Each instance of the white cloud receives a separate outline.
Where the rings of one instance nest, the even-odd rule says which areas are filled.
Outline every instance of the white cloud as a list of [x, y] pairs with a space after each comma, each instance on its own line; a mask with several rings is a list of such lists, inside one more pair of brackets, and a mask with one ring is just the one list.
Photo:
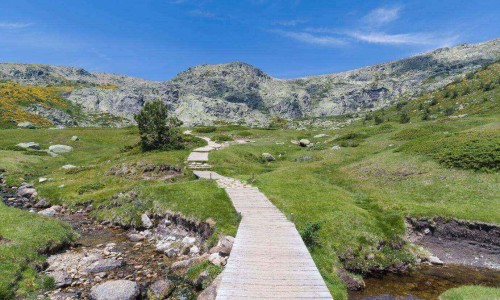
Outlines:
[[32, 23], [20, 22], [0, 22], [0, 29], [19, 29], [29, 27], [33, 25]]
[[434, 45], [442, 47], [452, 45], [458, 38], [458, 36], [450, 36], [440, 35], [428, 33], [413, 33], [391, 34], [386, 33], [382, 32], [371, 32], [367, 33], [359, 32], [353, 32], [348, 34], [354, 38], [361, 41], [371, 43], [381, 44], [404, 45]]
[[288, 27], [291, 27], [302, 24], [306, 23], [309, 21], [302, 19], [295, 19], [291, 20], [287, 20], [277, 21], [272, 24], [282, 26]]
[[280, 35], [302, 42], [322, 46], [333, 47], [337, 47], [345, 45], [346, 41], [340, 38], [335, 37], [328, 35], [314, 35], [310, 33], [304, 32], [298, 32], [278, 30], [272, 30]]
[[382, 7], [373, 10], [366, 15], [363, 19], [367, 24], [374, 26], [378, 26], [386, 24], [391, 22], [399, 18], [400, 11], [400, 7], [390, 8], [382, 8]]

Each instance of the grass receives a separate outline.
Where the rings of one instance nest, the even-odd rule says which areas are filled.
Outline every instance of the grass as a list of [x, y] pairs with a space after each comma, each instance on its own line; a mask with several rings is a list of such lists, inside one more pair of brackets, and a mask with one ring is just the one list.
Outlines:
[[[414, 248], [404, 240], [405, 231], [404, 216], [439, 216], [500, 224], [500, 213], [491, 210], [500, 204], [497, 195], [499, 176], [498, 172], [482, 173], [452, 168], [429, 156], [420, 154], [416, 149], [421, 146], [418, 139], [436, 140], [433, 135], [448, 131], [459, 137], [470, 136], [473, 131], [481, 136], [488, 133], [490, 138], [498, 138], [498, 118], [493, 116], [461, 119], [444, 119], [431, 131], [424, 122], [402, 124], [389, 122], [378, 126], [364, 126], [360, 123], [338, 130], [320, 132], [329, 134], [328, 138], [316, 139], [311, 137], [319, 132], [250, 130], [254, 144], [236, 145], [210, 154], [210, 158], [218, 173], [254, 182], [285, 215], [289, 216], [293, 213], [298, 230], [305, 233], [312, 224], [321, 223], [316, 246], [309, 249], [335, 299], [347, 298], [343, 284], [339, 281], [335, 270], [343, 267], [358, 274], [414, 262]], [[315, 143], [315, 147], [303, 148], [289, 142], [305, 137]], [[343, 147], [339, 150], [331, 150], [332, 146], [348, 141], [356, 141], [357, 147]], [[278, 159], [273, 162], [264, 162], [258, 159], [263, 152], [270, 153]], [[397, 151], [401, 147], [406, 147], [413, 151]], [[420, 126], [426, 126], [422, 133]]]
[[[212, 182], [196, 180], [190, 171], [183, 168], [184, 162], [191, 148], [200, 146], [203, 142], [197, 139], [192, 139], [186, 150], [162, 152], [158, 151], [143, 153], [136, 147], [138, 136], [135, 128], [110, 129], [78, 129], [51, 130], [45, 129], [28, 130], [10, 129], [0, 130], [0, 172], [6, 175], [8, 185], [18, 186], [22, 182], [34, 182], [40, 196], [47, 198], [51, 204], [63, 204], [76, 208], [92, 203], [95, 208], [92, 212], [92, 216], [100, 220], [107, 220], [124, 225], [138, 225], [143, 212], [162, 213], [169, 211], [179, 213], [188, 218], [199, 221], [210, 219], [215, 225], [215, 232], [208, 242], [213, 243], [217, 238], [218, 234], [235, 235], [239, 218], [226, 193]], [[58, 242], [65, 242], [69, 237], [70, 229], [62, 223], [1, 205], [0, 210], [0, 235], [12, 241], [12, 246], [0, 245], [0, 265], [2, 276], [0, 280], [0, 299], [11, 297], [14, 293], [25, 295], [35, 289], [42, 288], [50, 283], [47, 279], [32, 272], [31, 263], [43, 263], [43, 258], [36, 250]], [[141, 180], [136, 176], [116, 176], [109, 173], [112, 168], [119, 168], [138, 164], [161, 164], [181, 167], [183, 171], [177, 176], [167, 180]], [[32, 155], [38, 151], [14, 151], [16, 143], [31, 141], [39, 143], [44, 150], [53, 144], [64, 144], [73, 146], [73, 151], [56, 157]], [[68, 170], [60, 169], [65, 164], [73, 164], [78, 168]], [[38, 183], [38, 177], [50, 178], [48, 182]], [[75, 135], [81, 139], [75, 142], [70, 140]], [[39, 232], [42, 227], [43, 233]]]
[[446, 291], [440, 295], [440, 300], [496, 300], [500, 299], [500, 288], [487, 287], [479, 286], [461, 286], [463, 287], [454, 288]]
[[32, 292], [46, 287], [50, 284], [46, 278], [37, 276], [35, 269], [42, 264], [45, 258], [42, 254], [46, 249], [56, 249], [61, 245], [66, 244], [73, 240], [74, 236], [70, 227], [64, 223], [17, 209], [8, 207], [1, 203], [0, 208], [0, 275], [0, 299], [10, 299], [15, 295], [23, 300]]

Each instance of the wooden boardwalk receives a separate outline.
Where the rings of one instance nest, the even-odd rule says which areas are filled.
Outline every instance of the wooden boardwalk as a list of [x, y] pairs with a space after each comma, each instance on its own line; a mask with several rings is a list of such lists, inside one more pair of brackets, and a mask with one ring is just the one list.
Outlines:
[[242, 183], [235, 179], [225, 177], [210, 171], [193, 171], [200, 178], [216, 180], [219, 186], [225, 188], [237, 211], [242, 214], [242, 218], [228, 262], [225, 268], [220, 286], [217, 292], [217, 300], [234, 299], [332, 299], [331, 295], [293, 223], [288, 220], [257, 188]]

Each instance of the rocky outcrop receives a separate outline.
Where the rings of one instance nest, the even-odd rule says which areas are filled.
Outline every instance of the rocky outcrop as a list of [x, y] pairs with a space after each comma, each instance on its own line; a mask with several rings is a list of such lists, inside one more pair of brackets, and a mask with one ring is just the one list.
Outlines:
[[[270, 123], [270, 115], [289, 119], [303, 117], [319, 117], [374, 110], [390, 105], [403, 96], [410, 96], [437, 89], [449, 83], [458, 77], [500, 59], [500, 38], [486, 42], [439, 49], [431, 52], [400, 60], [336, 74], [285, 80], [273, 78], [256, 68], [244, 63], [232, 63], [216, 65], [199, 65], [180, 73], [170, 81], [156, 82], [118, 75], [98, 73], [91, 73], [79, 68], [40, 65], [0, 64], [0, 79], [14, 80], [23, 84], [46, 85], [51, 84], [78, 83], [78, 87], [66, 93], [64, 97], [80, 105], [88, 112], [104, 112], [131, 120], [147, 101], [162, 99], [187, 125], [210, 124], [218, 121], [239, 122], [264, 125]], [[49, 114], [42, 109], [36, 111], [49, 119], [60, 119], [62, 123], [71, 123], [61, 112], [53, 112]]]

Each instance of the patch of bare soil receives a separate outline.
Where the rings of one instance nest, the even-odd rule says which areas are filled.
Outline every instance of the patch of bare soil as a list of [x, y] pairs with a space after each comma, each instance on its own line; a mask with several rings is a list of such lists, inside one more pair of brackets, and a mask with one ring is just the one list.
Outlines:
[[458, 220], [445, 220], [441, 218], [425, 219], [407, 218], [407, 222], [409, 230], [409, 238], [411, 242], [422, 246], [429, 250], [433, 255], [438, 257], [444, 264], [457, 264], [478, 267], [482, 267], [500, 270], [500, 227], [495, 225], [476, 222], [470, 222]]
[[183, 171], [181, 167], [162, 164], [152, 164], [146, 163], [139, 162], [135, 163], [124, 163], [119, 166], [114, 166], [105, 174], [108, 175], [123, 177], [131, 179], [148, 180], [168, 180], [183, 174]]

